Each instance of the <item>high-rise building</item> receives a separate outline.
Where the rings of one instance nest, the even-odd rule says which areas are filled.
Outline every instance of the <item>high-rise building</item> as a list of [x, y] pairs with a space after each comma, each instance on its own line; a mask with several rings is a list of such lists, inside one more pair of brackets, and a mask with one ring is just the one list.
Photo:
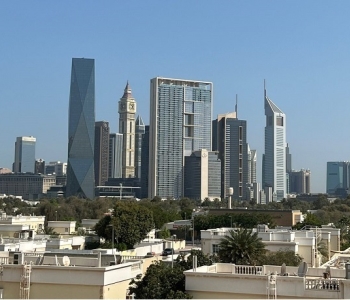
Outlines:
[[94, 161], [95, 183], [96, 186], [100, 186], [105, 185], [105, 183], [108, 179], [109, 157], [109, 123], [105, 121], [99, 121], [95, 123], [95, 132], [94, 155]]
[[122, 178], [131, 178], [135, 176], [135, 165], [134, 167], [135, 159], [135, 122], [136, 106], [136, 102], [132, 95], [132, 91], [130, 87], [128, 81], [127, 83], [123, 95], [119, 102], [118, 106], [119, 118], [119, 133], [123, 134], [123, 149], [122, 153], [123, 157], [122, 168]]
[[310, 185], [311, 179], [310, 181], [311, 174], [310, 170], [306, 170], [302, 169], [299, 171], [292, 171], [288, 172], [289, 178], [289, 191], [290, 193], [301, 194], [309, 194], [310, 192]]
[[292, 155], [290, 154], [289, 145], [287, 142], [286, 151], [286, 171], [287, 173], [292, 171]]
[[16, 139], [15, 146], [15, 157], [13, 167], [13, 172], [18, 173], [34, 173], [35, 171], [35, 150], [36, 140], [37, 139], [32, 136], [25, 136], [21, 137], [17, 137]]
[[122, 178], [122, 161], [123, 139], [123, 135], [119, 133], [111, 133], [109, 136], [109, 166], [108, 177], [111, 178]]
[[263, 190], [267, 187], [271, 187], [273, 192], [276, 196], [278, 201], [282, 200], [286, 194], [286, 121], [286, 115], [266, 96], [266, 89], [264, 89], [264, 98], [266, 122], [265, 131], [265, 151], [263, 159]]
[[141, 198], [147, 198], [148, 196], [148, 185], [149, 179], [148, 181], [149, 169], [149, 125], [145, 125], [145, 132], [142, 136], [141, 151], [141, 162], [142, 160], [141, 169]]
[[257, 158], [257, 151], [255, 150], [251, 150], [248, 143], [247, 147], [248, 151], [248, 183], [252, 183], [257, 182], [256, 172]]
[[206, 198], [213, 200], [221, 197], [221, 163], [218, 157], [218, 152], [209, 151], [205, 149], [201, 149], [193, 152], [190, 156], [185, 156], [184, 187], [184, 196], [193, 199], [202, 201]]
[[77, 58], [73, 58], [72, 63], [70, 92], [69, 107], [68, 144], [68, 157], [67, 176], [66, 197], [73, 196], [73, 195], [93, 199], [95, 186], [94, 181], [94, 137], [95, 115], [95, 72], [94, 59]]
[[344, 161], [342, 162], [327, 162], [327, 194], [332, 195], [336, 195], [345, 194], [348, 189], [349, 191], [350, 185], [350, 162]]
[[212, 105], [212, 83], [208, 82], [174, 79], [158, 77], [151, 79], [150, 112], [149, 184], [149, 197], [158, 196], [162, 198], [173, 197], [178, 198], [183, 195], [183, 179], [184, 157], [191, 155], [193, 151], [204, 149], [211, 149], [211, 127]]
[[35, 172], [33, 173], [38, 174], [45, 174], [45, 161], [42, 159], [36, 159], [35, 162]]
[[141, 153], [142, 149], [142, 137], [145, 133], [145, 126], [141, 116], [138, 116], [136, 120], [135, 127], [135, 164], [134, 162], [135, 168], [135, 177], [140, 179], [141, 177], [141, 167], [142, 157]]
[[219, 157], [221, 161], [221, 197], [227, 197], [227, 191], [231, 186], [233, 189], [233, 199], [240, 200], [245, 200], [251, 196], [247, 194], [247, 187], [250, 170], [250, 165], [248, 165], [248, 148], [246, 136], [247, 136], [247, 122], [244, 120], [239, 120], [235, 111], [230, 113], [219, 115], [217, 119], [217, 134]]

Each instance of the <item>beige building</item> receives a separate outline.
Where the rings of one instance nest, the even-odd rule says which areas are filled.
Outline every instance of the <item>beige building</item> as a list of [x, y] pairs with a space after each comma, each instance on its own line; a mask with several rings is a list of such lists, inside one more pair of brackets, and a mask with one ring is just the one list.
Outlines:
[[[20, 299], [18, 298], [40, 299], [125, 299], [129, 284], [131, 279], [135, 278], [137, 274], [142, 274], [142, 261], [132, 262], [109, 266], [101, 266], [101, 260], [97, 258], [70, 258], [67, 256], [60, 258], [55, 256], [44, 259], [43, 263], [39, 265], [35, 264], [9, 264], [1, 265], [0, 288], [2, 298], [7, 299]], [[39, 257], [35, 260], [40, 261]]]
[[134, 163], [135, 159], [135, 122], [136, 106], [136, 102], [132, 95], [132, 91], [130, 87], [128, 81], [127, 83], [123, 95], [118, 104], [119, 120], [119, 133], [123, 135], [123, 140], [122, 163], [122, 177], [124, 178], [135, 177], [135, 167]]
[[76, 221], [48, 221], [48, 227], [53, 229], [53, 231], [59, 234], [65, 234], [67, 235], [72, 234], [76, 232]]
[[331, 268], [329, 276], [325, 280], [325, 268], [308, 268], [305, 275], [296, 267], [287, 267], [283, 274], [281, 266], [246, 266], [230, 264], [223, 264], [219, 263], [211, 266], [204, 266], [189, 270], [184, 272], [186, 279], [186, 291], [195, 299], [298, 299], [350, 299], [350, 280], [346, 278], [346, 274], [345, 269]]
[[33, 237], [33, 233], [42, 233], [44, 229], [45, 216], [25, 216], [21, 215], [13, 216], [6, 215], [6, 213], [1, 213], [0, 218], [0, 234], [4, 237]]

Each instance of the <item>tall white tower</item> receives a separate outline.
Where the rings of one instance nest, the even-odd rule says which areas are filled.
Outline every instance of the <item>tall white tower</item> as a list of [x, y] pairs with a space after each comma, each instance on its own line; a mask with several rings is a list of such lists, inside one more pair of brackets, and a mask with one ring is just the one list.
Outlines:
[[122, 163], [122, 177], [124, 178], [135, 177], [135, 168], [134, 164], [135, 160], [134, 158], [135, 154], [135, 123], [136, 105], [136, 101], [132, 96], [132, 92], [128, 82], [127, 83], [123, 95], [118, 104], [119, 120], [119, 133], [123, 135]]
[[286, 196], [286, 115], [266, 96], [266, 89], [264, 89], [264, 100], [266, 121], [265, 132], [265, 151], [263, 161], [263, 189], [270, 187], [272, 188], [272, 192], [276, 194], [278, 202]]

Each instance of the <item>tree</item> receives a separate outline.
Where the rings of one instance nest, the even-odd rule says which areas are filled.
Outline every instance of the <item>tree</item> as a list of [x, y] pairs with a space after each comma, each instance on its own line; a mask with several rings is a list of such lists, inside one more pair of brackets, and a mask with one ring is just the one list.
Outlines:
[[145, 207], [139, 205], [135, 202], [129, 201], [117, 201], [112, 216], [108, 215], [104, 217], [96, 224], [95, 229], [96, 233], [101, 237], [103, 237], [109, 241], [112, 241], [113, 229], [114, 227], [114, 237], [117, 244], [121, 243], [126, 245], [128, 249], [132, 249], [134, 245], [145, 239], [152, 228], [154, 224], [153, 219], [152, 212]]
[[284, 263], [288, 266], [299, 266], [303, 259], [299, 254], [295, 254], [295, 252], [290, 250], [280, 250], [276, 252], [270, 252], [268, 251], [265, 255], [261, 257], [259, 263], [262, 265], [281, 265]]
[[257, 232], [253, 232], [249, 229], [239, 229], [238, 231], [232, 230], [229, 231], [229, 235], [222, 238], [219, 247], [219, 257], [221, 261], [226, 263], [243, 264], [249, 264], [254, 265], [259, 261], [259, 257], [266, 252], [265, 246], [259, 237]]
[[208, 265], [208, 266], [213, 264], [214, 263], [219, 262], [219, 260], [217, 256], [212, 256], [206, 255], [200, 250], [191, 250], [191, 254], [186, 258], [184, 255], [179, 255], [176, 260], [177, 263], [186, 270], [192, 269], [193, 267], [193, 257], [197, 255], [197, 267]]
[[183, 274], [184, 268], [178, 264], [174, 264], [173, 268], [169, 265], [159, 261], [149, 266], [143, 278], [141, 274], [134, 279], [130, 282], [129, 295], [134, 294], [135, 299], [191, 299], [192, 297], [185, 292], [185, 275]]

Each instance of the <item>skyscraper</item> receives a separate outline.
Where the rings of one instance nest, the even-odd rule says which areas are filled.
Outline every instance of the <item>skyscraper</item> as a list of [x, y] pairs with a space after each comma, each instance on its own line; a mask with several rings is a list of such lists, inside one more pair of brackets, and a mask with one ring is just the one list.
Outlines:
[[286, 151], [286, 171], [287, 173], [292, 171], [292, 155], [290, 154], [289, 145], [287, 142]]
[[73, 58], [72, 63], [70, 92], [69, 107], [68, 144], [68, 156], [67, 177], [66, 196], [70, 196], [74, 195], [93, 199], [95, 186], [94, 181], [94, 137], [95, 115], [95, 74], [94, 59], [77, 58]]
[[136, 120], [135, 129], [135, 164], [134, 162], [135, 168], [135, 177], [140, 179], [141, 177], [141, 159], [142, 141], [142, 137], [145, 133], [145, 126], [141, 116], [138, 116]]
[[334, 195], [336, 195], [345, 194], [348, 189], [349, 191], [350, 185], [350, 162], [344, 161], [340, 161], [342, 162], [327, 162], [327, 194]]
[[149, 162], [149, 197], [158, 196], [164, 198], [169, 197], [173, 197], [177, 198], [183, 196], [183, 177], [184, 157], [191, 155], [193, 151], [203, 149], [211, 150], [211, 126], [212, 104], [212, 83], [207, 82], [165, 78], [158, 77], [151, 80], [150, 109], [150, 144], [149, 153], [150, 157]]
[[219, 157], [221, 161], [221, 197], [227, 197], [227, 189], [233, 187], [234, 191], [233, 195], [233, 199], [240, 200], [244, 200], [251, 197], [247, 194], [247, 186], [249, 177], [250, 167], [248, 164], [248, 148], [246, 136], [247, 130], [247, 124], [245, 120], [238, 120], [236, 112], [231, 112], [233, 113], [222, 114], [217, 117], [217, 134]]
[[111, 178], [122, 178], [122, 161], [123, 139], [123, 135], [118, 133], [111, 133], [109, 136], [109, 168], [108, 177]]
[[45, 161], [42, 159], [36, 159], [35, 162], [35, 172], [33, 173], [38, 174], [45, 174]]
[[141, 167], [141, 198], [147, 198], [148, 196], [148, 185], [149, 179], [148, 181], [149, 171], [149, 125], [145, 125], [145, 132], [142, 136], [141, 151], [141, 162], [142, 160]]
[[17, 137], [16, 139], [15, 146], [15, 157], [13, 167], [13, 172], [18, 173], [25, 173], [27, 172], [34, 173], [35, 165], [35, 150], [36, 140], [37, 139], [32, 136], [25, 136], [21, 137]]
[[136, 106], [136, 102], [132, 95], [132, 91], [130, 87], [128, 81], [127, 83], [123, 95], [119, 102], [118, 108], [119, 116], [119, 133], [123, 134], [123, 150], [122, 177], [124, 178], [135, 177], [135, 165], [134, 167], [135, 160], [135, 122]]
[[306, 194], [310, 193], [310, 185], [311, 179], [310, 181], [311, 174], [310, 170], [306, 170], [302, 169], [299, 171], [292, 171], [288, 172], [290, 185], [289, 189], [290, 193], [301, 194]]
[[266, 121], [265, 132], [265, 151], [263, 159], [263, 188], [271, 187], [273, 192], [276, 196], [278, 201], [282, 200], [286, 194], [286, 115], [266, 96], [266, 89], [264, 89], [264, 100]]
[[95, 122], [95, 126], [94, 161], [95, 183], [96, 187], [97, 186], [105, 185], [105, 183], [108, 179], [109, 157], [109, 123], [105, 121]]

